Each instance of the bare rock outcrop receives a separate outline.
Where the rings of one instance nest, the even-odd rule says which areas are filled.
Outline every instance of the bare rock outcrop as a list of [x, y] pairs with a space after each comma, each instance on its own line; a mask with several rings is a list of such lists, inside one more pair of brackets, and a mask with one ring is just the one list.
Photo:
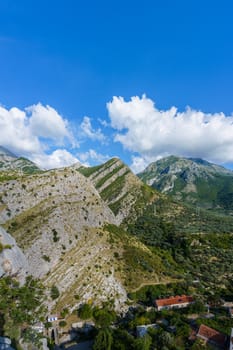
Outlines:
[[0, 249], [1, 247], [0, 254], [0, 277], [7, 275], [14, 276], [21, 282], [23, 282], [27, 273], [29, 269], [28, 263], [26, 257], [22, 251], [17, 245], [15, 239], [0, 226]]

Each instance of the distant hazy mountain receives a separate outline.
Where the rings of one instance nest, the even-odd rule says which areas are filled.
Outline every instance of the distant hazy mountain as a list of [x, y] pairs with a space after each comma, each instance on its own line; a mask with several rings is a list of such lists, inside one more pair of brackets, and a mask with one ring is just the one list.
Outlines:
[[139, 178], [145, 183], [162, 192], [171, 195], [177, 199], [190, 203], [196, 204], [205, 208], [229, 210], [233, 210], [233, 172], [222, 167], [197, 158], [185, 158], [170, 156], [152, 163], [142, 172], [138, 174]]
[[2, 146], [0, 146], [0, 171], [10, 171], [13, 173], [17, 172], [21, 172], [27, 174], [31, 174], [40, 171], [40, 168], [34, 163], [27, 159], [23, 157], [18, 157], [7, 149]]

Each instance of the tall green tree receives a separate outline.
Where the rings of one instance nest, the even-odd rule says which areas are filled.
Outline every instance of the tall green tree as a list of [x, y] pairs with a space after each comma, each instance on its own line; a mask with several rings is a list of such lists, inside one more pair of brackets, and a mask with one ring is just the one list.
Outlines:
[[109, 328], [104, 328], [100, 329], [95, 339], [94, 345], [93, 346], [93, 350], [111, 350], [113, 339], [111, 331]]

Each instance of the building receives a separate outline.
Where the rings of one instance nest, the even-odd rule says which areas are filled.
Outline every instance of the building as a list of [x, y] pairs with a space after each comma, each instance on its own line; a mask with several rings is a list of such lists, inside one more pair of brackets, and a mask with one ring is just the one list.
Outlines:
[[175, 296], [167, 298], [155, 300], [155, 305], [158, 311], [165, 309], [180, 308], [184, 308], [188, 306], [189, 305], [194, 303], [193, 297], [192, 296], [182, 295], [180, 296]]
[[47, 317], [47, 321], [49, 322], [53, 322], [58, 320], [59, 319], [58, 315], [51, 315]]
[[199, 328], [199, 330], [196, 336], [204, 340], [204, 342], [205, 342], [216, 347], [220, 349], [225, 349], [227, 342], [228, 338], [227, 335], [224, 334], [219, 332], [218, 331], [207, 326], [202, 324]]
[[233, 350], [233, 329], [232, 327], [231, 332], [230, 341], [229, 346], [229, 350]]
[[233, 308], [231, 306], [229, 309], [229, 314], [231, 317], [232, 319], [233, 317]]

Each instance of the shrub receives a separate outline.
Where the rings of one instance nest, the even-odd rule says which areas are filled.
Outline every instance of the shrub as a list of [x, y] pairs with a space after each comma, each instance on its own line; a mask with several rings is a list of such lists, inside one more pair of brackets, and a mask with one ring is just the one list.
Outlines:
[[58, 289], [54, 284], [51, 288], [50, 293], [51, 298], [54, 300], [58, 298], [60, 294], [59, 290]]

